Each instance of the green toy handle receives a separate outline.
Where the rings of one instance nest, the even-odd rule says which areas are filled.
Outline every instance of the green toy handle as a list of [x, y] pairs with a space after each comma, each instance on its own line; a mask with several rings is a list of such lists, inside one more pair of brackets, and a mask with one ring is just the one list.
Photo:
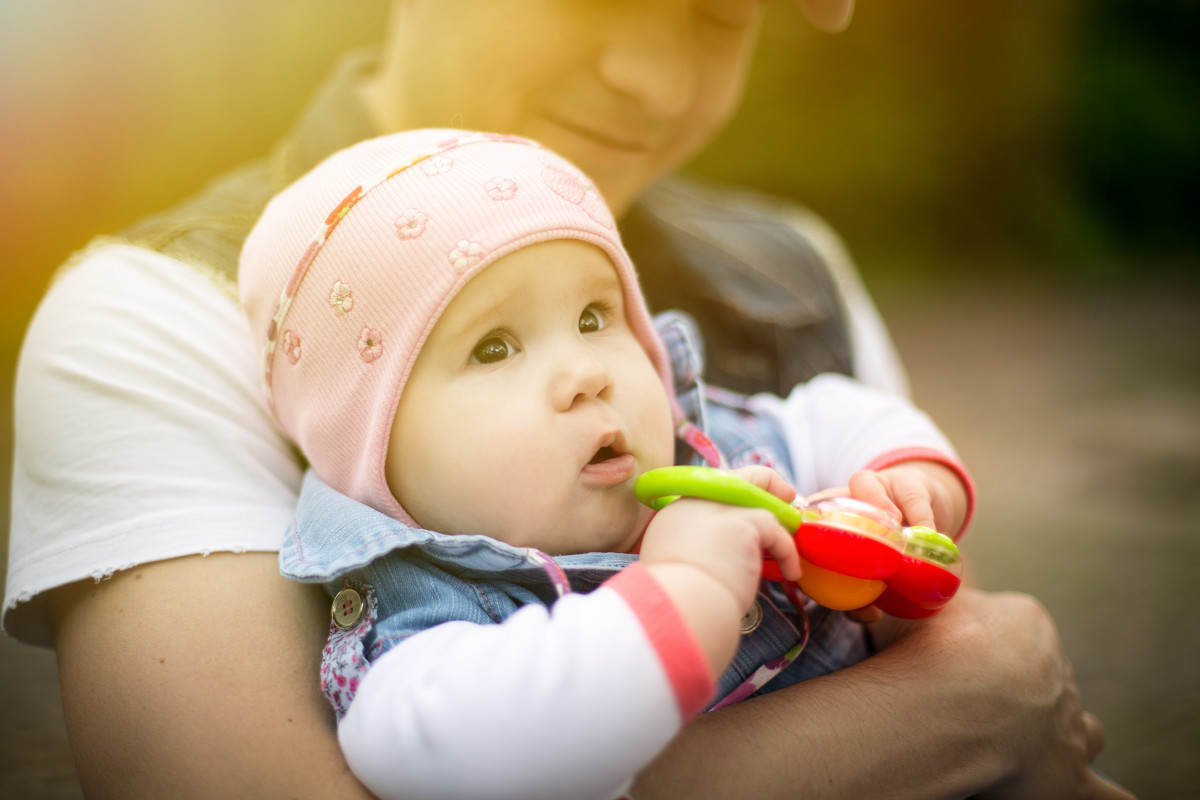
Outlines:
[[800, 527], [802, 520], [802, 510], [731, 473], [700, 466], [674, 466], [651, 470], [643, 474], [635, 483], [635, 493], [639, 501], [657, 511], [682, 496], [708, 500], [750, 508], [762, 508], [772, 513], [787, 530], [794, 534]]

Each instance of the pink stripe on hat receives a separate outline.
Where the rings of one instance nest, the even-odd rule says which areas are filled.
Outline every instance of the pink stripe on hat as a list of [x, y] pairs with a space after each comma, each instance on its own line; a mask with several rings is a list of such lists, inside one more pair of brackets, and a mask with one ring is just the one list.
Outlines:
[[531, 141], [515, 137], [451, 130], [418, 130], [367, 140], [331, 156], [274, 198], [246, 240], [241, 256], [239, 278], [241, 300], [263, 351], [263, 380], [267, 398], [285, 433], [295, 441], [325, 483], [355, 499], [401, 520], [412, 522], [389, 490], [384, 469], [391, 426], [403, 388], [424, 342], [447, 305], [471, 278], [506, 254], [537, 242], [567, 238], [593, 243], [608, 254], [624, 286], [627, 319], [673, 398], [670, 370], [612, 216], [591, 181], [567, 161]]

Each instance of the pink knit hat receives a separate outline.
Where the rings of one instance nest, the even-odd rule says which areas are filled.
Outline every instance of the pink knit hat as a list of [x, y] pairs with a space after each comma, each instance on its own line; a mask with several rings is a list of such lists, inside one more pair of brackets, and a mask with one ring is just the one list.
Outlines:
[[241, 300], [263, 351], [263, 382], [269, 404], [283, 427], [326, 484], [386, 514], [412, 523], [387, 486], [385, 467], [390, 431], [401, 393], [424, 342], [448, 304], [469, 280], [502, 256], [537, 242], [567, 238], [592, 243], [608, 254], [623, 285], [628, 323], [655, 365], [672, 398], [670, 370], [612, 216], [592, 183], [568, 162], [531, 141], [515, 137], [450, 130], [421, 130], [398, 133], [359, 143], [328, 158], [273, 199], [246, 240], [241, 256], [239, 278]]

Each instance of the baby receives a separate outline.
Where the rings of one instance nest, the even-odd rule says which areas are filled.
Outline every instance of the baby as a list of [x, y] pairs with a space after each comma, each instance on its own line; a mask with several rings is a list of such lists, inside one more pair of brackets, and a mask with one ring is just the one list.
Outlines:
[[764, 550], [793, 581], [801, 569], [791, 539], [767, 511], [683, 499], [654, 514], [634, 498], [633, 481], [646, 470], [682, 462], [726, 467], [786, 500], [823, 490], [847, 493], [953, 535], [963, 530], [973, 502], [969, 481], [936, 427], [904, 401], [872, 392], [841, 376], [820, 376], [783, 397], [739, 397], [703, 386], [699, 344], [689, 320], [677, 314], [652, 322], [614, 220], [589, 180], [569, 163], [527, 139], [451, 130], [423, 130], [384, 136], [335, 154], [272, 200], [244, 246], [239, 277], [243, 304], [262, 347], [264, 387], [269, 408], [312, 465], [279, 558], [285, 576], [325, 584], [335, 599], [320, 681], [339, 718], [339, 738], [349, 765], [378, 797], [605, 798], [622, 796], [636, 775], [695, 713], [836, 669], [866, 657], [866, 641], [858, 623], [759, 581]]

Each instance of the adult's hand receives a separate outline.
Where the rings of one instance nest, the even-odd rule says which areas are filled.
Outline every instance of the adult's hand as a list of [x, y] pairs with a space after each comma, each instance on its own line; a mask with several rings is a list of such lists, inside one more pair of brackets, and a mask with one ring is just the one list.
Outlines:
[[[1055, 625], [1044, 607], [1030, 596], [1017, 594], [986, 594], [968, 589], [965, 602], [941, 622], [945, 625], [965, 624], [963, 647], [978, 647], [978, 654], [990, 660], [996, 689], [1009, 690], [993, 699], [994, 742], [1007, 761], [1005, 775], [977, 794], [988, 800], [1132, 800], [1134, 795], [1096, 775], [1090, 764], [1104, 747], [1104, 731], [1098, 718], [1083, 709], [1072, 666], [1063, 652]], [[944, 633], [936, 628], [926, 632], [917, 624], [896, 646], [903, 647], [906, 640], [920, 648], [935, 642]], [[957, 679], [969, 680], [970, 672]], [[990, 647], [982, 642], [991, 638]]]
[[1053, 622], [1040, 604], [1024, 595], [986, 593], [964, 588], [939, 617], [895, 629], [886, 649], [860, 664], [697, 718], [640, 778], [633, 794], [641, 800], [659, 797], [719, 798], [728, 796], [845, 798], [884, 797], [902, 800], [963, 798], [978, 795], [993, 800], [1128, 800], [1133, 796], [1093, 774], [1089, 764], [1103, 743], [1098, 721], [1082, 712], [1071, 668], [1063, 654]]
[[295, 583], [280, 577], [275, 553], [222, 554], [156, 562], [123, 571], [97, 585], [89, 579], [51, 592], [64, 713], [80, 782], [88, 798], [317, 798], [366, 799], [370, 796], [350, 773], [338, 745], [331, 712], [318, 687], [318, 665], [328, 623], [329, 601], [322, 588]]

